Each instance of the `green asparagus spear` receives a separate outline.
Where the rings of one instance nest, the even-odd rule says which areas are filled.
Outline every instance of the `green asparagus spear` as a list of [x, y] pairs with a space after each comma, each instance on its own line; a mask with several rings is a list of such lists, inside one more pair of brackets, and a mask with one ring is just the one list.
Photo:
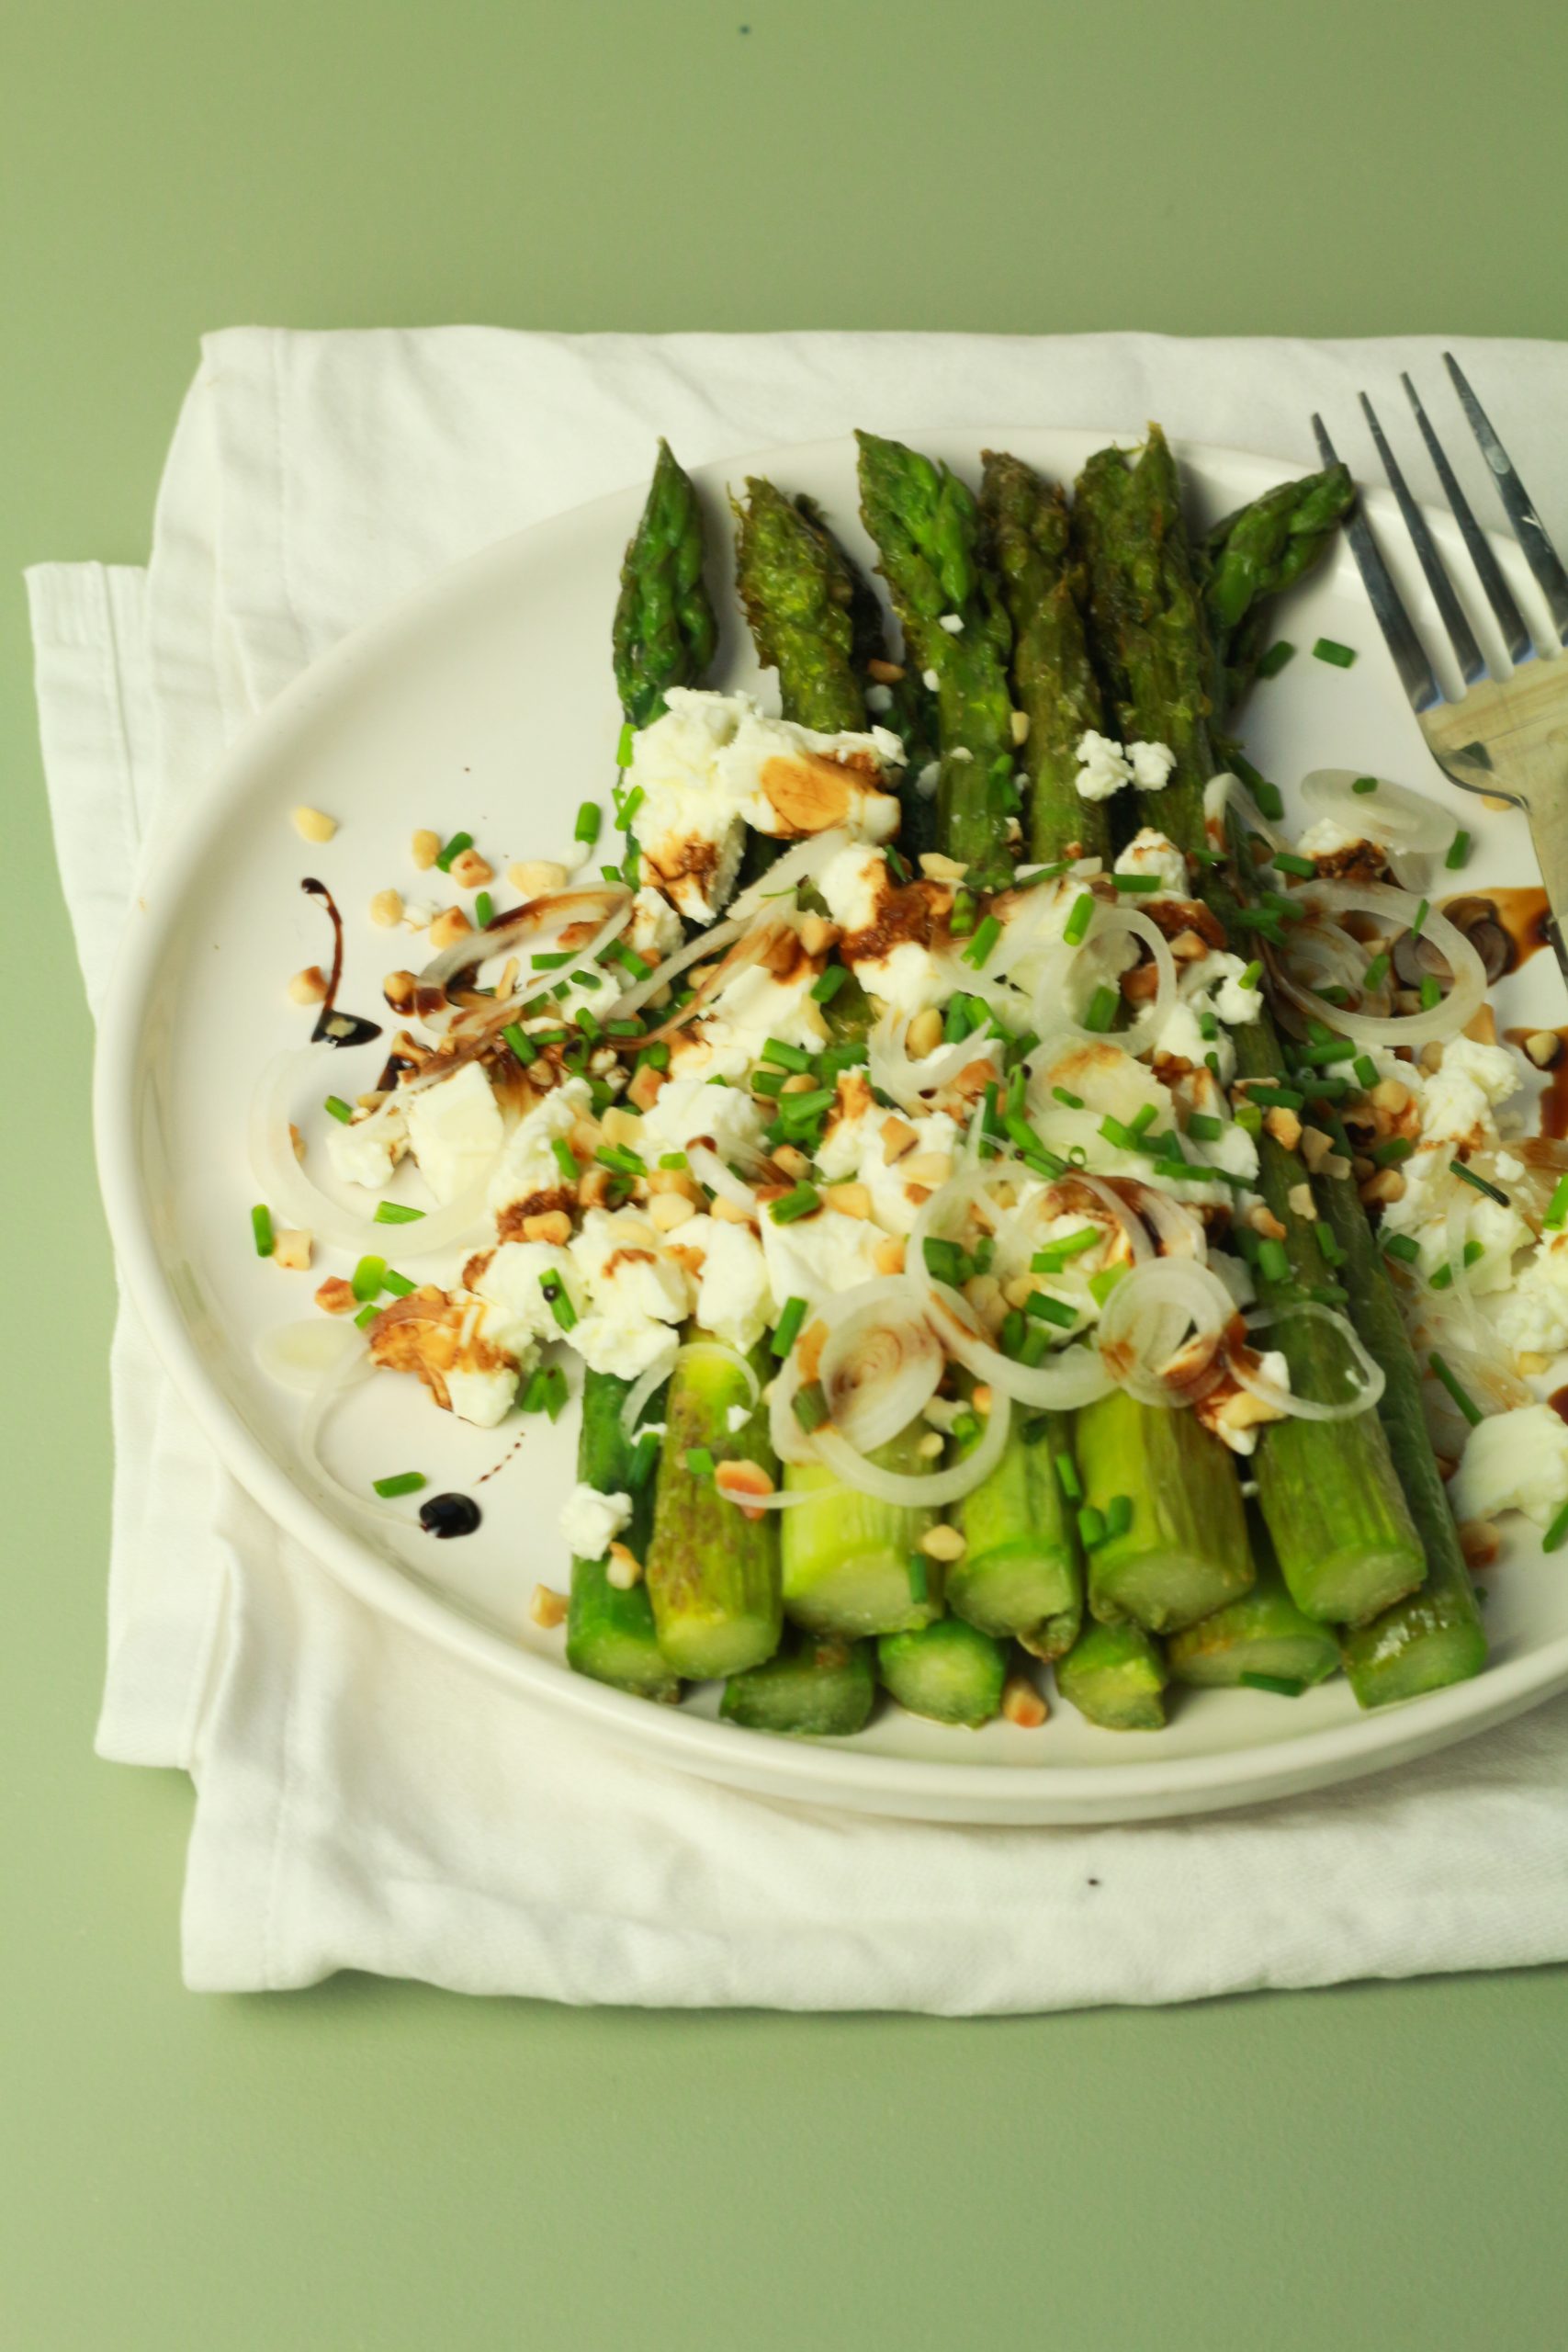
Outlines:
[[[717, 626], [703, 579], [704, 536], [701, 512], [691, 482], [661, 439], [645, 512], [626, 553], [613, 631], [614, 664], [624, 717], [633, 726], [648, 725], [663, 709], [666, 689], [699, 679], [715, 651]], [[575, 1670], [661, 1701], [679, 1696], [679, 1682], [658, 1646], [649, 1594], [643, 1585], [624, 1591], [608, 1582], [605, 1560], [573, 1562], [567, 1641], [568, 1662]], [[620, 1430], [620, 1411], [628, 1385], [611, 1374], [588, 1371], [584, 1377], [578, 1477], [604, 1492], [633, 1491], [635, 1508], [626, 1543], [636, 1556], [643, 1557], [650, 1537], [652, 1484], [637, 1487], [631, 1475], [633, 1453]]]
[[1089, 1623], [1068, 1656], [1057, 1664], [1056, 1678], [1060, 1693], [1091, 1723], [1112, 1731], [1163, 1729], [1166, 1721], [1162, 1694], [1169, 1679], [1161, 1648], [1142, 1628], [1131, 1623], [1112, 1625]]
[[1166, 1645], [1171, 1677], [1179, 1681], [1198, 1686], [1235, 1686], [1249, 1677], [1261, 1677], [1305, 1689], [1335, 1672], [1340, 1659], [1334, 1633], [1303, 1615], [1291, 1599], [1274, 1560], [1265, 1529], [1260, 1522], [1251, 1530], [1257, 1578], [1250, 1591], [1174, 1635]]
[[848, 1736], [864, 1728], [875, 1700], [875, 1676], [871, 1644], [786, 1628], [775, 1656], [728, 1680], [720, 1709], [722, 1718], [748, 1728], [788, 1736]]
[[[778, 1532], [773, 1512], [750, 1520], [718, 1492], [703, 1459], [749, 1460], [777, 1475], [762, 1409], [754, 1410], [738, 1433], [729, 1430], [731, 1408], [749, 1404], [750, 1391], [731, 1349], [702, 1345], [699, 1332], [679, 1359], [670, 1386], [652, 1530], [645, 1567], [660, 1650], [676, 1672], [695, 1679], [737, 1674], [770, 1657], [779, 1643], [781, 1618]], [[753, 1368], [765, 1379], [773, 1368], [760, 1349]]]
[[1015, 698], [1030, 722], [1024, 753], [1028, 787], [1027, 838], [1031, 858], [1047, 864], [1066, 856], [1100, 856], [1109, 864], [1112, 849], [1109, 805], [1082, 798], [1077, 789], [1077, 747], [1084, 732], [1104, 730], [1104, 711], [1099, 684], [1093, 672], [1080, 608], [1084, 592], [1082, 572], [1072, 553], [1066, 501], [1059, 488], [1009, 454], [986, 452], [980, 506], [987, 527], [987, 549], [999, 582], [1012, 632], [1011, 675]]
[[[651, 1602], [645, 1583], [623, 1589], [609, 1582], [607, 1556], [573, 1559], [566, 1645], [567, 1659], [573, 1670], [650, 1699], [671, 1702], [679, 1696], [680, 1683], [658, 1647]], [[637, 1445], [622, 1429], [622, 1407], [632, 1384], [609, 1374], [589, 1374], [584, 1383], [578, 1477], [604, 1494], [630, 1493], [634, 1511], [622, 1540], [636, 1558], [645, 1558], [652, 1522], [654, 1488], [651, 1474], [640, 1475]], [[663, 1418], [662, 1398], [649, 1405], [653, 1419]]]
[[942, 754], [938, 797], [946, 853], [967, 865], [972, 886], [999, 888], [1010, 878], [1014, 862], [1010, 830], [1020, 801], [1012, 773], [1015, 751], [1008, 670], [1010, 631], [999, 594], [979, 559], [980, 515], [972, 492], [946, 469], [899, 444], [860, 433], [862, 517], [880, 553], [880, 564], [903, 630], [907, 661], [935, 684]]
[[692, 483], [661, 438], [649, 494], [637, 531], [626, 549], [613, 628], [613, 649], [616, 681], [624, 714], [634, 729], [645, 727], [660, 713], [668, 687], [693, 684], [710, 664], [716, 644], [716, 621], [704, 579], [704, 536], [701, 511]]
[[1191, 1623], [1248, 1590], [1254, 1577], [1245, 1515], [1233, 1462], [1224, 1446], [1187, 1411], [1145, 1407], [1118, 1388], [1077, 1414], [1074, 1446], [1086, 1509], [1106, 1532], [1091, 1542], [1088, 1566], [1089, 1610], [1103, 1623], [1131, 1619], [1150, 1632], [1168, 1633]]
[[999, 1713], [1006, 1670], [1006, 1645], [958, 1618], [949, 1616], [920, 1632], [886, 1634], [876, 1644], [879, 1677], [893, 1697], [909, 1712], [946, 1724], [978, 1728]]
[[[782, 1539], [784, 1602], [790, 1620], [815, 1631], [853, 1636], [919, 1628], [941, 1613], [941, 1569], [919, 1551], [920, 1540], [935, 1521], [935, 1511], [884, 1502], [843, 1486], [835, 1474], [816, 1464], [786, 1467], [786, 1489], [811, 1494], [813, 1500], [784, 1510]], [[906, 1476], [919, 1476], [930, 1466], [917, 1450], [923, 1425], [918, 1423], [868, 1456], [873, 1463]]]
[[[1073, 521], [1088, 568], [1095, 645], [1125, 738], [1164, 741], [1177, 753], [1176, 772], [1163, 791], [1145, 796], [1145, 818], [1190, 854], [1207, 851], [1201, 794], [1213, 764], [1209, 726], [1213, 667], [1202, 604], [1189, 554], [1174, 460], [1157, 426], [1141, 454], [1105, 450], [1089, 460], [1078, 483]], [[1362, 1624], [1416, 1587], [1424, 1571], [1420, 1545], [1379, 1418], [1365, 1413], [1325, 1423], [1294, 1416], [1265, 1429], [1256, 1456], [1262, 1507], [1288, 1587], [1303, 1613], [1317, 1619]], [[1261, 1191], [1281, 1229], [1289, 1270], [1283, 1280], [1259, 1275], [1260, 1296], [1281, 1310], [1330, 1281], [1314, 1216], [1303, 1216], [1296, 1204], [1313, 1194], [1300, 1155], [1267, 1133], [1261, 1140]], [[1329, 1404], [1346, 1396], [1338, 1344], [1318, 1319], [1283, 1312], [1269, 1337], [1286, 1357], [1294, 1393]], [[1286, 1063], [1267, 1012], [1234, 1033], [1239, 1069], [1246, 1076], [1280, 1077]], [[1201, 893], [1238, 953], [1251, 952], [1235, 877], [1222, 867], [1201, 865]]]
[[863, 656], [857, 640], [855, 582], [821, 522], [765, 481], [750, 477], [747, 483], [747, 503], [738, 514], [737, 585], [761, 662], [778, 670], [784, 715], [800, 724], [828, 732], [865, 727]]
[[[1022, 1425], [1015, 1415], [1002, 1458], [989, 1476], [954, 1508], [952, 1517], [964, 1542], [964, 1551], [946, 1574], [947, 1606], [965, 1621], [996, 1637], [1015, 1636], [1037, 1657], [1054, 1659], [1069, 1648], [1082, 1622], [1083, 1574], [1076, 1521], [1064, 1495], [1055, 1464], [1068, 1441], [1066, 1418], [1048, 1413]], [[955, 1459], [979, 1442], [979, 1430], [955, 1443]]]
[[1277, 486], [1214, 526], [1194, 551], [1215, 660], [1223, 674], [1219, 706], [1227, 711], [1240, 703], [1266, 646], [1271, 600], [1301, 580], [1322, 559], [1355, 498], [1354, 487], [1347, 467], [1337, 463], [1326, 470]]

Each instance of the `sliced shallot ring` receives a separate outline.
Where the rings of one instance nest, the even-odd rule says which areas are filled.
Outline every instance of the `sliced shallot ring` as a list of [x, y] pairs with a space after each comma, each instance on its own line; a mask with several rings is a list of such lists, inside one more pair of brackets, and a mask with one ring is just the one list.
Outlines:
[[[417, 976], [420, 989], [447, 990], [452, 980], [466, 971], [473, 970], [546, 932], [555, 938], [597, 917], [600, 928], [572, 953], [589, 961], [625, 928], [632, 914], [632, 894], [626, 889], [605, 886], [547, 894], [530, 900], [502, 922], [462, 936], [430, 960]], [[536, 993], [540, 979], [534, 974], [523, 994]], [[423, 1016], [430, 1026], [440, 1025]]]
[[[716, 932], [705, 935], [702, 944], [711, 950], [712, 941], [723, 933], [731, 942], [721, 961], [707, 972], [690, 999], [665, 1017], [659, 1026], [646, 1033], [644, 1044], [667, 1039], [696, 1017], [731, 981], [763, 959], [787, 927], [777, 922], [755, 924], [736, 937], [724, 924]], [[660, 984], [657, 973], [638, 986], [651, 994]], [[636, 991], [630, 991], [611, 1009], [612, 1017], [620, 1017], [621, 1008]]]
[[624, 1401], [620, 1415], [621, 1429], [627, 1437], [635, 1435], [639, 1419], [652, 1395], [670, 1379], [680, 1363], [698, 1355], [717, 1355], [741, 1372], [749, 1390], [749, 1409], [754, 1412], [761, 1393], [755, 1373], [743, 1355], [725, 1342], [711, 1337], [699, 1337], [682, 1343], [671, 1359], [649, 1367], [634, 1384]]
[[743, 934], [747, 925], [733, 919], [718, 923], [686, 943], [660, 964], [652, 972], [623, 991], [609, 1008], [609, 1017], [630, 1017], [663, 988], [671, 984], [687, 967], [726, 947]]
[[361, 1493], [339, 1478], [326, 1464], [321, 1454], [321, 1436], [329, 1415], [351, 1389], [360, 1385], [378, 1369], [367, 1342], [356, 1332], [357, 1346], [346, 1348], [336, 1363], [330, 1366], [311, 1394], [299, 1431], [299, 1449], [310, 1469], [342, 1499], [365, 1516], [404, 1527], [409, 1524], [406, 1515], [387, 1499]]
[[854, 843], [855, 836], [847, 827], [833, 827], [800, 841], [782, 854], [734, 900], [729, 910], [731, 918], [744, 923], [775, 899], [793, 895], [801, 881], [813, 879], [835, 854]]
[[1363, 1383], [1355, 1396], [1336, 1405], [1327, 1405], [1280, 1387], [1246, 1364], [1242, 1351], [1229, 1354], [1229, 1368], [1239, 1387], [1287, 1416], [1325, 1422], [1351, 1419], [1379, 1403], [1386, 1384], [1384, 1372], [1366, 1350], [1349, 1321], [1336, 1310], [1319, 1302], [1309, 1301], [1248, 1311], [1243, 1320], [1249, 1336], [1290, 1317], [1305, 1317], [1328, 1323], [1338, 1332]]
[[1168, 1409], [1195, 1401], [1194, 1378], [1184, 1374], [1175, 1385], [1165, 1376], [1174, 1360], [1193, 1349], [1209, 1351], [1206, 1363], [1201, 1357], [1194, 1376], [1201, 1378], [1219, 1351], [1224, 1330], [1236, 1311], [1230, 1292], [1212, 1269], [1183, 1257], [1159, 1257], [1134, 1270], [1111, 1292], [1103, 1306], [1097, 1337], [1109, 1374], [1142, 1403]]
[[1356, 793], [1354, 786], [1361, 780], [1352, 769], [1322, 769], [1310, 772], [1301, 785], [1301, 797], [1309, 812], [1340, 824], [1348, 833], [1387, 848], [1427, 854], [1448, 850], [1455, 830], [1453, 815], [1429, 797], [1380, 777], [1375, 793]]
[[[1345, 1010], [1293, 979], [1283, 956], [1274, 958], [1274, 985], [1296, 1005], [1357, 1044], [1392, 1046], [1450, 1039], [1461, 1033], [1486, 998], [1487, 983], [1482, 959], [1469, 938], [1435, 908], [1427, 908], [1422, 935], [1448, 962], [1453, 984], [1440, 1004], [1420, 1012], [1377, 1017]], [[1385, 933], [1412, 926], [1420, 903], [1413, 895], [1386, 885], [1321, 880], [1303, 888], [1300, 900], [1335, 912], [1359, 912], [1372, 916]]]
[[923, 1475], [896, 1472], [872, 1463], [829, 1423], [815, 1431], [808, 1442], [818, 1461], [847, 1485], [891, 1506], [917, 1509], [942, 1507], [963, 1498], [985, 1480], [1001, 1459], [1010, 1430], [1010, 1408], [1006, 1396], [994, 1393], [982, 1438], [970, 1454], [946, 1468]]
[[743, 1209], [750, 1216], [760, 1216], [761, 1205], [757, 1193], [706, 1145], [688, 1146], [687, 1157], [689, 1170], [696, 1180], [731, 1205]]
[[821, 1313], [829, 1331], [820, 1360], [819, 1376], [835, 1427], [852, 1444], [867, 1453], [889, 1442], [911, 1424], [938, 1388], [946, 1363], [917, 1285], [904, 1277], [891, 1277], [863, 1283], [834, 1297]]

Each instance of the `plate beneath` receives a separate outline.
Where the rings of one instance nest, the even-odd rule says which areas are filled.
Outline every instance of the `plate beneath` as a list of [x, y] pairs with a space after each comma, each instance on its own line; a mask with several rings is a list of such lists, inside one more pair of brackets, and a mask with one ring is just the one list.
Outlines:
[[[418, 896], [406, 845], [415, 827], [469, 831], [493, 864], [564, 854], [579, 802], [607, 795], [620, 722], [609, 668], [609, 628], [621, 557], [645, 494], [641, 485], [523, 532], [448, 571], [314, 664], [240, 739], [137, 905], [101, 1034], [95, 1105], [101, 1179], [119, 1263], [161, 1356], [227, 1464], [261, 1504], [355, 1593], [550, 1708], [571, 1710], [622, 1745], [734, 1786], [800, 1802], [934, 1819], [1032, 1824], [1126, 1820], [1249, 1804], [1373, 1770], [1450, 1743], [1568, 1686], [1568, 1579], [1528, 1529], [1488, 1580], [1493, 1663], [1479, 1679], [1381, 1715], [1360, 1715], [1342, 1679], [1291, 1702], [1251, 1691], [1179, 1692], [1167, 1731], [1121, 1736], [1095, 1730], [1062, 1703], [1042, 1732], [946, 1730], [888, 1708], [852, 1743], [792, 1743], [716, 1723], [712, 1690], [676, 1709], [656, 1708], [575, 1676], [527, 1612], [533, 1584], [568, 1580], [555, 1515], [572, 1481], [576, 1415], [482, 1433], [437, 1412], [413, 1380], [373, 1381], [333, 1417], [328, 1458], [354, 1484], [413, 1466], [482, 1500], [483, 1525], [464, 1542], [437, 1544], [415, 1521], [366, 1523], [309, 1470], [298, 1448], [302, 1403], [258, 1369], [254, 1345], [269, 1327], [310, 1314], [316, 1282], [352, 1261], [321, 1249], [311, 1275], [287, 1275], [250, 1250], [246, 1119], [257, 1076], [280, 1049], [306, 1042], [310, 1016], [287, 1001], [288, 977], [328, 950], [324, 916], [298, 886], [311, 872], [333, 890], [346, 921], [344, 1005], [375, 1014], [386, 969], [421, 956], [411, 933], [373, 930], [365, 909], [389, 884]], [[1505, 886], [1536, 874], [1523, 821], [1452, 791], [1434, 770], [1398, 687], [1348, 551], [1291, 601], [1283, 627], [1303, 650], [1323, 634], [1359, 650], [1349, 672], [1300, 658], [1254, 695], [1246, 716], [1249, 753], [1286, 791], [1314, 766], [1371, 768], [1449, 801], [1478, 839], [1465, 883]], [[732, 688], [759, 679], [730, 587], [727, 486], [755, 471], [818, 498], [869, 567], [855, 514], [853, 445], [847, 440], [764, 452], [695, 474], [721, 553], [713, 582], [725, 619], [717, 676]], [[1009, 447], [1049, 474], [1070, 480], [1104, 434], [996, 428], [921, 439], [957, 468], [973, 469], [981, 446]], [[1215, 517], [1283, 476], [1277, 463], [1192, 446], [1179, 451], [1200, 514]], [[1557, 1025], [1565, 1009], [1550, 954], [1508, 977], [1495, 993], [1498, 1024]], [[1367, 502], [1408, 605], [1432, 639], [1437, 619], [1390, 500]], [[381, 1055], [374, 1044], [341, 1057], [333, 1081], [346, 1095], [373, 1086]], [[302, 802], [341, 820], [331, 843], [307, 849], [288, 820]], [[390, 1261], [439, 1279], [448, 1266], [413, 1258], [405, 1227], [383, 1234]], [[1535, 610], [1533, 582], [1511, 544], [1497, 555], [1526, 612]], [[1467, 576], [1454, 526], [1434, 514], [1430, 526], [1458, 577]], [[323, 1125], [319, 1086], [295, 1110], [309, 1139]]]

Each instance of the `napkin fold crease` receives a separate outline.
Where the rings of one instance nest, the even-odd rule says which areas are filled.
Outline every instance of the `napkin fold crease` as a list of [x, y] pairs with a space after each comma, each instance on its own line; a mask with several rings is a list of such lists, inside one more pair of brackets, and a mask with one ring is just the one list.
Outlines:
[[[121, 1762], [186, 1769], [197, 1789], [181, 1925], [186, 1982], [208, 1991], [299, 1987], [345, 1967], [568, 2002], [1009, 2013], [1546, 1961], [1568, 1956], [1568, 1701], [1391, 1775], [1272, 1807], [1180, 1823], [1066, 1831], [978, 1829], [871, 1820], [767, 1803], [625, 1758], [351, 1599], [220, 1470], [122, 1298], [110, 1360], [116, 1466], [100, 1754]], [[1153, 413], [1174, 433], [1311, 463], [1310, 411], [1350, 422], [1357, 390], [1437, 371], [1437, 343], [1183, 342], [1151, 336], [562, 336], [448, 328], [316, 334], [240, 328], [209, 337], [167, 460], [148, 568], [41, 564], [28, 575], [41, 731], [57, 850], [90, 1006], [100, 1011], [136, 878], [249, 718], [344, 633], [445, 565], [510, 531], [643, 477], [659, 432], [692, 464], [870, 424], [907, 433], [1028, 420], [1136, 435]], [[1561, 544], [1568, 543], [1568, 345], [1459, 345]]]

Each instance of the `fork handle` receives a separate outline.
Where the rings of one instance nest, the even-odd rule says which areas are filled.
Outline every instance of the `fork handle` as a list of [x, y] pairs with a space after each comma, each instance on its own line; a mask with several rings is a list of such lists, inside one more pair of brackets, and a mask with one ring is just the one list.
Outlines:
[[[1568, 919], [1568, 806], [1554, 805], [1545, 808], [1532, 808], [1529, 812], [1530, 834], [1546, 894], [1549, 910], [1548, 933], [1564, 979], [1568, 981], [1568, 947], [1565, 944], [1564, 926]], [[1568, 800], [1568, 796], [1557, 795], [1553, 801]]]

